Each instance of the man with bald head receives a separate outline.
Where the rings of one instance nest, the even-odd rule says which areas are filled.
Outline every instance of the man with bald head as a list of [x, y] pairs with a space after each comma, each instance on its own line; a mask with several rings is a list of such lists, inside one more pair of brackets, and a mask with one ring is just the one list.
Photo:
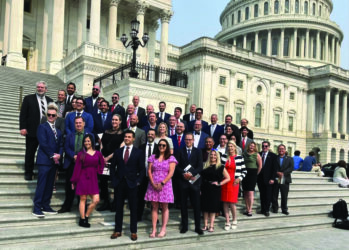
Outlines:
[[[139, 96], [134, 96], [132, 100], [132, 102], [134, 106], [134, 113], [138, 116], [138, 120], [141, 121], [142, 121], [144, 116], [146, 115], [145, 110], [145, 109], [139, 106], [140, 99]], [[139, 122], [138, 127], [141, 127], [141, 123], [140, 124]]]
[[92, 115], [92, 114], [97, 113], [98, 109], [97, 99], [98, 99], [100, 92], [100, 88], [98, 85], [94, 85], [92, 89], [92, 95], [89, 97], [85, 98], [86, 105], [85, 106], [84, 111]]
[[215, 147], [219, 144], [219, 140], [221, 135], [224, 134], [224, 128], [218, 124], [218, 118], [217, 114], [212, 114], [211, 117], [211, 124], [202, 130], [206, 133], [211, 137], [213, 138], [214, 142], [214, 147]]
[[190, 113], [186, 114], [183, 117], [183, 121], [184, 119], [187, 123], [188, 125], [191, 121], [195, 120], [195, 114], [197, 106], [194, 104], [193, 103], [190, 107]]
[[[150, 117], [148, 117], [151, 112], [154, 112], [154, 106], [150, 104], [149, 103], [146, 107], [146, 113], [147, 115], [142, 118], [143, 119], [138, 122], [140, 122], [140, 126], [138, 127], [140, 127], [144, 128], [142, 127], [147, 126], [149, 118]], [[158, 122], [157, 123], [158, 125]]]
[[146, 140], [146, 136], [144, 130], [141, 129], [137, 127], [138, 122], [138, 118], [137, 115], [133, 114], [132, 113], [129, 117], [129, 120], [130, 126], [124, 130], [132, 130], [135, 134], [135, 139], [133, 143], [133, 147], [134, 146], [138, 148], [139, 148], [140, 145], [144, 144]]

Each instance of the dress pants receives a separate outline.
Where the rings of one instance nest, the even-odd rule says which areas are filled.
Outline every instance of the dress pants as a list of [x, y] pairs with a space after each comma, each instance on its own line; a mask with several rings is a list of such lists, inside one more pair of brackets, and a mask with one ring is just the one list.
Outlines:
[[278, 181], [275, 181], [274, 183], [272, 192], [273, 192], [272, 202], [272, 206], [273, 210], [277, 211], [279, 206], [278, 205], [278, 196], [280, 190], [281, 196], [281, 209], [283, 212], [287, 212], [288, 210], [287, 203], [289, 188], [289, 183], [285, 184], [279, 184]]
[[193, 208], [194, 214], [195, 226], [195, 230], [201, 229], [200, 228], [200, 185], [199, 181], [195, 182], [195, 184], [191, 184], [187, 181], [185, 180], [181, 180], [180, 184], [181, 200], [181, 221], [182, 229], [188, 229], [188, 213], [187, 202], [188, 196], [189, 194], [190, 201]]
[[64, 208], [68, 210], [70, 210], [73, 204], [73, 203], [75, 196], [75, 190], [72, 189], [70, 180], [73, 174], [74, 170], [75, 162], [72, 162], [68, 167], [66, 170], [65, 179], [65, 200], [62, 206], [62, 208]]
[[109, 184], [110, 176], [106, 175], [98, 175], [99, 182], [100, 194], [100, 199], [104, 201], [104, 203], [109, 204], [109, 190], [108, 188]]
[[266, 185], [262, 177], [258, 177], [257, 182], [258, 187], [260, 195], [261, 212], [264, 213], [269, 212], [270, 210], [270, 205], [272, 197], [272, 191], [273, 185], [268, 183]]
[[37, 139], [37, 137], [31, 137], [27, 135], [26, 137], [26, 141], [25, 160], [25, 176], [28, 177], [33, 175], [34, 165], [35, 158], [35, 154], [39, 145], [39, 143]]
[[33, 212], [39, 212], [43, 209], [44, 210], [46, 210], [50, 208], [50, 203], [52, 195], [53, 189], [53, 185], [55, 177], [56, 171], [56, 167], [53, 163], [52, 165], [38, 165], [38, 174], [37, 185], [35, 194], [34, 199], [34, 207]]
[[172, 183], [174, 198], [174, 203], [176, 207], [179, 207], [181, 203], [181, 192], [180, 185], [182, 176], [179, 176], [175, 174], [172, 179]]
[[148, 186], [149, 181], [147, 176], [146, 175], [143, 179], [143, 180], [139, 186], [138, 187], [138, 198], [137, 215], [137, 221], [142, 221], [143, 217], [142, 219], [143, 216], [145, 204], [145, 199], [144, 199]]
[[116, 200], [116, 204], [115, 225], [115, 232], [122, 232], [123, 219], [124, 205], [125, 199], [127, 196], [130, 212], [130, 229], [131, 233], [137, 233], [137, 198], [138, 200], [137, 193], [138, 187], [133, 188], [129, 188], [128, 183], [127, 185], [126, 179], [123, 178], [115, 190], [116, 195], [117, 193]]

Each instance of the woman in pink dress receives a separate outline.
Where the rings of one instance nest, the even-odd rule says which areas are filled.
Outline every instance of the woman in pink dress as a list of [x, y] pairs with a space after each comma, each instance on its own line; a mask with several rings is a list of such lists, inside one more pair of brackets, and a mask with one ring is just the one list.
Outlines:
[[162, 208], [162, 226], [160, 232], [157, 237], [161, 238], [166, 235], [166, 226], [169, 218], [169, 214], [168, 203], [173, 203], [174, 199], [172, 187], [172, 181], [171, 179], [173, 175], [177, 161], [174, 156], [171, 156], [170, 152], [170, 148], [169, 144], [166, 139], [161, 139], [158, 143], [159, 150], [156, 154], [151, 156], [148, 160], [149, 164], [148, 169], [149, 182], [147, 190], [145, 197], [145, 200], [152, 202], [152, 233], [148, 236], [152, 238], [156, 237], [159, 204]]
[[[88, 220], [89, 215], [92, 213], [96, 206], [99, 202], [99, 190], [97, 173], [102, 174], [104, 166], [104, 159], [102, 153], [94, 149], [94, 137], [90, 134], [86, 134], [83, 139], [83, 143], [84, 147], [82, 151], [78, 153], [72, 177], [71, 176], [72, 189], [75, 189], [75, 193], [80, 196], [80, 201], [79, 205], [80, 217], [79, 226], [84, 227], [90, 227]], [[86, 214], [85, 209], [86, 200], [88, 195], [92, 196], [92, 203], [88, 207]]]

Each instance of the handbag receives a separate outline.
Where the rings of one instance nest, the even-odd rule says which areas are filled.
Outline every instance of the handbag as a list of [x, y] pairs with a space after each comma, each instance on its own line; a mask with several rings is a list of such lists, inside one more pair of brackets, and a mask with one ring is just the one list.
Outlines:
[[110, 176], [108, 175], [110, 175], [110, 169], [111, 163], [106, 163], [104, 167], [102, 175]]

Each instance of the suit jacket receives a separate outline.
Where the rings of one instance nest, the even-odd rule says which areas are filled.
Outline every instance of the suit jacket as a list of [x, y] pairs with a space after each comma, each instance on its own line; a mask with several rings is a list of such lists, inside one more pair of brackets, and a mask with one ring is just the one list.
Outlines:
[[[32, 137], [36, 137], [37, 135], [37, 130], [40, 123], [40, 109], [36, 94], [32, 94], [24, 97], [23, 102], [21, 108], [19, 119], [20, 125], [20, 130], [22, 129], [26, 129], [28, 133], [27, 136]], [[47, 104], [54, 101], [52, 99], [46, 96], [45, 97]]]
[[[138, 123], [137, 127], [141, 128], [141, 124], [142, 126], [141, 122], [144, 116], [146, 116], [146, 113], [144, 108], [138, 106], [137, 114], [139, 122]], [[126, 117], [127, 119], [127, 115], [126, 113]]]
[[137, 184], [141, 183], [142, 180], [145, 174], [145, 156], [142, 150], [135, 147], [133, 147], [126, 165], [123, 158], [123, 151], [125, 147], [121, 147], [123, 148], [117, 149], [114, 153], [110, 170], [110, 175], [112, 183], [114, 188], [116, 188], [122, 179], [125, 178], [129, 188], [136, 188]]
[[293, 170], [294, 166], [293, 158], [288, 156], [284, 156], [283, 162], [281, 166], [280, 165], [280, 158], [281, 157], [277, 156], [277, 172], [284, 172], [285, 184], [292, 183], [291, 174]]
[[102, 118], [102, 117], [101, 113], [97, 114], [96, 113], [93, 117], [94, 125], [93, 132], [95, 136], [100, 133], [104, 133], [107, 130], [112, 128], [111, 119], [112, 121], [112, 114], [109, 112], [107, 112], [107, 116], [105, 121], [103, 125]]
[[[142, 127], [142, 131], [143, 129], [146, 135], [147, 135], [148, 132], [150, 128], [150, 124], [148, 122], [146, 125]], [[158, 126], [158, 124], [157, 123], [155, 129], [157, 132]]]
[[96, 113], [98, 109], [98, 107], [97, 100], [93, 106], [93, 101], [92, 96], [89, 97], [85, 98], [86, 105], [85, 106], [84, 111], [90, 114]]
[[[74, 162], [75, 148], [75, 132], [67, 135], [65, 139], [64, 148], [65, 155], [63, 168], [65, 169], [68, 168], [71, 163]], [[84, 137], [86, 134], [90, 134], [88, 132], [84, 131]], [[92, 133], [91, 135], [93, 136]]]
[[[146, 135], [144, 131], [145, 130], [139, 129], [141, 128], [136, 128], [135, 135], [135, 139], [133, 145], [135, 147], [139, 148], [140, 146], [141, 145], [145, 143], [146, 141]], [[129, 129], [125, 129], [124, 131], [128, 130]]]
[[[194, 131], [194, 124], [196, 120], [192, 120], [194, 121], [189, 122], [188, 127], [188, 131], [186, 132], [190, 132]], [[201, 119], [202, 123], [202, 130], [205, 130], [208, 125], [208, 123], [206, 121], [202, 120]]]
[[[66, 133], [67, 135], [75, 132], [75, 123], [74, 121], [76, 116], [76, 112], [70, 112], [65, 119], [65, 127]], [[87, 132], [92, 133], [94, 125], [94, 123], [92, 115], [86, 112], [83, 112], [81, 116], [84, 118], [85, 122], [85, 126], [84, 130]]]
[[[62, 118], [64, 118], [65, 117], [67, 112], [70, 110], [70, 106], [68, 105], [64, 102], [64, 108], [62, 114]], [[57, 100], [55, 103], [58, 107], [59, 110], [58, 102]]]
[[200, 139], [198, 144], [197, 147], [199, 149], [201, 149], [205, 148], [205, 140], [208, 136], [209, 135], [204, 132], [202, 130], [200, 134]]
[[[203, 169], [203, 163], [201, 150], [197, 149], [198, 148], [192, 147], [192, 149], [190, 159], [188, 159], [188, 156], [186, 146], [184, 147], [179, 149], [176, 158], [178, 162], [177, 166], [176, 164], [175, 172], [177, 176], [181, 176], [179, 179], [181, 180], [183, 184], [187, 184], [191, 185], [188, 181], [183, 178], [183, 174], [185, 173], [184, 169], [190, 164], [192, 167], [190, 172], [194, 177], [196, 174], [200, 174]], [[201, 178], [200, 178], [192, 185], [201, 185]]]
[[180, 148], [186, 147], [185, 146], [185, 142], [184, 138], [185, 134], [183, 133], [181, 137], [180, 147], [179, 145], [178, 147], [178, 135], [176, 134], [172, 136], [169, 137], [172, 139], [174, 150], [174, 155], [178, 155], [177, 154]]
[[[271, 152], [268, 152], [264, 165], [263, 165], [258, 177], [262, 179], [263, 183], [267, 185], [267, 183], [268, 185], [270, 180], [275, 180], [276, 176], [277, 168], [277, 155]], [[263, 152], [258, 153], [260, 154], [260, 155], [262, 159]]]
[[171, 115], [170, 114], [165, 112], [164, 117], [164, 119], [160, 118], [160, 112], [159, 112], [157, 113], [156, 114], [157, 120], [161, 121], [159, 122], [163, 122], [167, 123], [167, 122]]
[[239, 143], [240, 148], [244, 151], [242, 152], [247, 152], [248, 146], [252, 141], [253, 143], [253, 140], [247, 137], [245, 144], [245, 148], [243, 150], [242, 144], [242, 140], [240, 137], [240, 145]]
[[119, 104], [115, 105], [117, 106], [115, 108], [113, 104], [112, 104], [110, 105], [109, 106], [109, 112], [111, 112], [113, 114], [119, 114], [123, 119], [125, 116], [126, 112], [124, 107], [123, 107]]
[[38, 150], [36, 164], [39, 165], [54, 165], [54, 162], [52, 158], [54, 154], [54, 153], [59, 154], [62, 156], [63, 149], [63, 145], [62, 134], [60, 130], [56, 128], [57, 136], [57, 140], [55, 139], [55, 135], [49, 124], [47, 122], [42, 124], [41, 123], [38, 127], [37, 132], [37, 138], [39, 142], [39, 148]]
[[183, 117], [183, 120], [187, 122], [188, 125], [190, 122], [190, 113], [187, 113], [189, 114], [185, 114]]
[[[253, 131], [247, 128], [248, 131], [247, 136], [249, 138], [253, 140], [253, 135], [254, 137]], [[241, 127], [240, 129], [240, 134], [241, 132]]]
[[[240, 130], [236, 125], [232, 124], [231, 124], [233, 128], [233, 135], [235, 136], [236, 140], [236, 145], [240, 145], [241, 139], [241, 134]], [[225, 126], [227, 125], [223, 124], [222, 125], [224, 129], [225, 132]]]
[[[213, 137], [215, 143], [214, 147], [215, 147], [219, 144], [219, 140], [221, 135], [224, 134], [224, 128], [221, 126], [217, 124], [212, 137]], [[211, 128], [212, 124], [211, 124], [205, 128], [204, 132], [210, 136], [211, 136]]]
[[[55, 127], [59, 129], [64, 136], [65, 132], [65, 119], [60, 117], [57, 117], [56, 121], [55, 122]], [[46, 122], [47, 122], [47, 118], [45, 115], [43, 118], [42, 116], [41, 123], [42, 124]]]

